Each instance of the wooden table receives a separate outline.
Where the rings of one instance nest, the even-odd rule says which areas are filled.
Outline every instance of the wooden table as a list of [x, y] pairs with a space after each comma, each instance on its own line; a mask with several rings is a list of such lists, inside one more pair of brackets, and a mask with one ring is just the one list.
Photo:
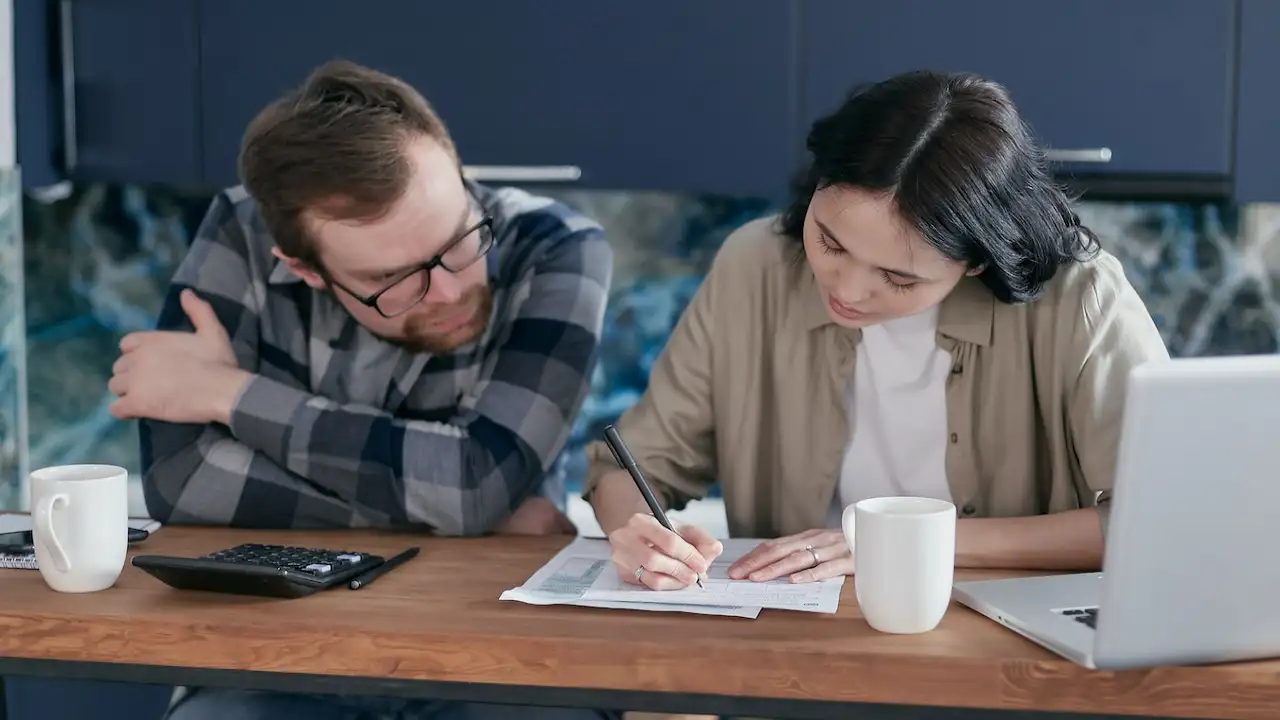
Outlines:
[[437, 539], [380, 533], [286, 533], [166, 527], [132, 551], [193, 556], [244, 542], [297, 544], [393, 553], [412, 543], [423, 547], [419, 557], [358, 592], [342, 589], [294, 600], [176, 591], [129, 565], [114, 589], [84, 596], [51, 592], [35, 571], [0, 570], [0, 674], [54, 676], [137, 682], [449, 698], [496, 702], [784, 717], [851, 717], [855, 703], [1223, 718], [1280, 718], [1280, 661], [1105, 673], [1089, 671], [1056, 656], [956, 604], [935, 632], [916, 636], [880, 635], [864, 624], [848, 582], [836, 616], [766, 611], [756, 620], [566, 607], [539, 607], [497, 600], [503, 590], [519, 585], [568, 541], [564, 538]]

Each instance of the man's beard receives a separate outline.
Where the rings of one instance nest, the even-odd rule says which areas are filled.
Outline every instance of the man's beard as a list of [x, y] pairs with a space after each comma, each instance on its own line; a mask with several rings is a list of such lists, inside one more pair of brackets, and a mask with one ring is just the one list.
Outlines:
[[430, 313], [414, 315], [407, 320], [402, 337], [385, 339], [413, 352], [436, 354], [448, 353], [473, 342], [483, 335], [489, 322], [493, 304], [492, 291], [486, 283], [468, 291], [455, 307], [474, 308], [474, 313], [465, 324], [443, 332], [432, 329], [431, 324], [434, 319]]

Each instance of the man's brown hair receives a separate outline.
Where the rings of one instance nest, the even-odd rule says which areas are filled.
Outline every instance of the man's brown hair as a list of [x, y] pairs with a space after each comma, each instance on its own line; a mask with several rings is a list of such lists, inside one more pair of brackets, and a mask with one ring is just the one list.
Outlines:
[[319, 259], [301, 218], [304, 210], [321, 211], [327, 217], [344, 220], [373, 220], [388, 211], [404, 192], [413, 171], [405, 147], [414, 136], [427, 135], [455, 156], [456, 150], [444, 124], [420, 92], [396, 77], [344, 60], [332, 60], [315, 69], [301, 86], [271, 103], [252, 120], [243, 137], [239, 159], [240, 180], [257, 203], [268, 228], [283, 253], [318, 268]]

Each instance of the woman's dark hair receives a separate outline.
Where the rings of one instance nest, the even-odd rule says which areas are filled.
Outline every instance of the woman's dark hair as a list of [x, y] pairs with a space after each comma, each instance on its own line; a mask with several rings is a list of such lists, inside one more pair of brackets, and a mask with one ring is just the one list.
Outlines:
[[1093, 257], [1100, 245], [1094, 232], [1083, 226], [1070, 206], [1071, 199], [1052, 180], [1043, 154], [1002, 85], [970, 74], [946, 74], [920, 71], [896, 76], [852, 95], [837, 111], [815, 122], [806, 141], [813, 163], [796, 181], [793, 200], [780, 219], [780, 232], [803, 243], [803, 228], [810, 201], [817, 190], [834, 185], [891, 194], [900, 215], [943, 255], [970, 268], [984, 267], [980, 277], [997, 299], [1008, 304], [1035, 300], [1061, 267]]

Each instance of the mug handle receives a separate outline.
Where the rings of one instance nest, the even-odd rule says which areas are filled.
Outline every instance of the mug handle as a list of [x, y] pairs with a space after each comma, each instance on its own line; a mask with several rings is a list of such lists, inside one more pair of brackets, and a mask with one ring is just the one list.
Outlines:
[[41, 498], [37, 504], [33, 525], [33, 532], [38, 535], [50, 554], [57, 572], [70, 573], [71, 565], [70, 560], [57, 538], [53, 528], [53, 511], [59, 507], [64, 507], [70, 503], [70, 496], [65, 493], [55, 493]]
[[851, 503], [844, 508], [841, 519], [841, 527], [851, 556], [854, 556], [855, 546], [855, 517], [856, 503]]

